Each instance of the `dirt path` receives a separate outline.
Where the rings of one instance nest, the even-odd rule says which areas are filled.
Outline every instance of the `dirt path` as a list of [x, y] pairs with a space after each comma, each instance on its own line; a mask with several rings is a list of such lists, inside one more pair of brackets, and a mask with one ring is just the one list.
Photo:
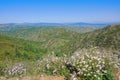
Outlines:
[[[65, 80], [64, 79], [64, 77], [60, 76], [27, 76], [29, 77], [17, 78], [13, 78], [7, 80]], [[0, 79], [1, 80], [5, 80], [7, 79]]]
[[120, 70], [116, 72], [115, 71], [115, 76], [116, 80], [120, 80]]

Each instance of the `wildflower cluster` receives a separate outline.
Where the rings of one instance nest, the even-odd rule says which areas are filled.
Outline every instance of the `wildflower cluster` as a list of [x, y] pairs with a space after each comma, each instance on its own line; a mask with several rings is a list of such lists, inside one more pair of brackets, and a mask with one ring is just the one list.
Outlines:
[[[66, 65], [67, 63], [68, 68], [71, 72], [72, 78], [74, 75], [74, 78], [70, 80], [74, 80], [74, 79], [76, 80], [80, 78], [87, 80], [92, 80], [90, 79], [95, 80], [109, 80], [109, 79], [108, 75], [112, 76], [113, 75], [107, 73], [110, 73], [110, 67], [112, 67], [112, 64], [108, 63], [109, 61], [110, 63], [110, 59], [106, 58], [103, 54], [102, 56], [100, 55], [93, 54], [97, 52], [92, 53], [94, 52], [89, 53], [85, 52], [84, 54], [81, 54], [77, 52], [76, 53], [75, 52], [67, 62]], [[99, 53], [98, 51], [97, 53]], [[112, 80], [111, 78], [110, 80]]]
[[20, 63], [19, 64], [10, 68], [5, 71], [7, 75], [8, 74], [10, 76], [21, 75], [22, 76], [26, 74], [26, 67], [25, 69], [24, 64]]
[[120, 69], [118, 63], [119, 65], [119, 61], [117, 55], [115, 58], [111, 51], [109, 53], [109, 49], [108, 51], [99, 49], [100, 48], [91, 48], [89, 49], [84, 49], [78, 50], [75, 52], [70, 56], [65, 55], [61, 57], [56, 56], [54, 53], [50, 54], [49, 54], [42, 59], [41, 60], [33, 61], [29, 62], [31, 63], [25, 63], [23, 64], [21, 63], [12, 67], [8, 67], [7, 71], [6, 71], [8, 75], [18, 76], [29, 75], [28, 73], [30, 73], [34, 75], [57, 75], [66, 76], [64, 77], [68, 80], [114, 80], [113, 73], [114, 70], [111, 69]]
[[39, 67], [38, 71], [42, 73], [43, 74], [44, 73], [48, 75], [66, 75], [68, 70], [67, 70], [65, 65], [66, 57], [65, 56], [63, 57], [58, 57], [54, 54], [50, 54], [52, 55], [49, 55], [41, 61], [38, 61], [38, 64], [37, 64]]

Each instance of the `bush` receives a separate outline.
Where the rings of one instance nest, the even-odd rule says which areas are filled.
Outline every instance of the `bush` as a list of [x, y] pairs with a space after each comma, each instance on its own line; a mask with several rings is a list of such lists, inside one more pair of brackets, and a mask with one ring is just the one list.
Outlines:
[[[107, 57], [99, 55], [96, 55], [98, 52], [96, 53], [95, 51], [94, 53], [92, 52], [88, 53], [84, 53], [84, 55], [80, 55], [79, 53], [75, 53], [66, 63], [67, 66], [71, 73], [71, 77], [70, 78], [74, 79], [78, 79], [80, 78], [84, 80], [114, 80], [112, 72], [111, 72], [114, 68], [112, 61]], [[95, 52], [96, 54], [94, 54]]]

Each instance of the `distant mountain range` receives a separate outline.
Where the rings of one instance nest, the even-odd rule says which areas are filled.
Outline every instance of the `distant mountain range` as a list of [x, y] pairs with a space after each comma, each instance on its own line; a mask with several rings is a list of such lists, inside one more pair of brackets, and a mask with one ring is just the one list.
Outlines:
[[77, 22], [75, 23], [12, 23], [0, 24], [0, 27], [5, 26], [68, 26], [73, 27], [71, 26], [75, 27], [73, 26], [82, 27], [95, 27], [99, 28], [100, 27], [104, 27], [110, 24], [101, 24], [91, 23]]

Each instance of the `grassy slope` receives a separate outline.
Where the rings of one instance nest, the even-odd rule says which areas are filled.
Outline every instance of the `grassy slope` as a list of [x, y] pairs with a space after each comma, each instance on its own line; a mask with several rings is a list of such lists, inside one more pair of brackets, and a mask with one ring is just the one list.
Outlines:
[[30, 41], [26, 41], [21, 39], [11, 38], [6, 36], [0, 35], [0, 67], [6, 67], [10, 64], [17, 63], [17, 62], [30, 61], [36, 60], [42, 58], [42, 56], [45, 54], [43, 53], [47, 53], [47, 50], [45, 48], [43, 49], [39, 47], [40, 43], [38, 43]]
[[74, 36], [70, 43], [72, 44], [68, 44], [69, 46], [68, 45], [66, 49], [73, 50], [73, 53], [76, 49], [81, 48], [90, 48], [92, 46], [98, 46], [102, 48], [106, 48], [108, 49], [115, 50], [119, 51], [120, 47], [119, 44], [120, 46], [120, 25], [110, 25], [112, 26], [108, 26], [104, 28], [96, 30], [95, 31], [81, 34], [78, 35], [80, 36]]
[[[63, 52], [69, 53], [69, 50], [71, 49], [68, 49], [71, 44], [74, 44], [74, 41], [77, 41], [78, 38], [80, 33], [79, 33], [72, 31], [71, 31], [67, 29], [62, 28], [58, 27], [60, 28], [54, 27], [31, 27], [29, 28], [24, 28], [11, 31], [5, 32], [6, 34], [13, 37], [20, 38], [27, 40], [39, 42], [41, 43], [40, 47], [46, 48], [52, 51], [55, 51], [55, 53], [65, 53]], [[73, 49], [72, 50], [73, 52]]]
[[[65, 53], [68, 55], [74, 52], [79, 48], [88, 48], [92, 45], [93, 46], [97, 46], [105, 48], [109, 48], [111, 49], [118, 50], [120, 49], [119, 44], [120, 46], [120, 25], [111, 25], [111, 26], [91, 32], [87, 33], [78, 33], [61, 28], [43, 28], [41, 29], [37, 28], [33, 28], [18, 30], [18, 31], [16, 30], [13, 32], [10, 33], [17, 38], [13, 38], [2, 35], [0, 35], [0, 69], [2, 69], [9, 66], [10, 65], [21, 62], [31, 62], [38, 60], [43, 57], [54, 52], [58, 56], [60, 56]], [[30, 67], [32, 68], [35, 66], [33, 65]], [[21, 39], [16, 39], [18, 38], [23, 38]]]
[[59, 28], [55, 27], [28, 27], [12, 30], [10, 31], [6, 31], [5, 33], [10, 36], [18, 38], [21, 38], [27, 40], [39, 42], [39, 47], [43, 49], [43, 48], [47, 48], [49, 52], [50, 51], [54, 51], [56, 54], [65, 53], [67, 54], [72, 53], [77, 49], [80, 48], [88, 47], [92, 46], [90, 45], [103, 47], [117, 49], [118, 51], [119, 47], [120, 43], [119, 44], [120, 40], [120, 25], [113, 25], [102, 29], [96, 30], [92, 32], [84, 33], [79, 33], [72, 31], [70, 31], [70, 30], [58, 27]]
[[85, 38], [83, 39], [82, 43], [83, 43], [88, 46], [91, 45], [97, 46], [105, 48], [109, 48], [116, 49], [116, 50], [120, 49], [120, 45], [119, 47], [120, 43], [120, 25], [113, 25], [106, 27], [102, 29], [100, 29], [90, 33], [87, 33]]
[[[66, 44], [70, 44], [70, 42], [77, 33], [75, 33], [71, 31], [66, 30], [62, 28], [58, 29], [60, 28], [46, 28], [48, 29], [44, 28], [43, 29], [33, 28], [28, 28], [30, 29], [25, 29], [14, 32], [13, 32], [10, 34], [19, 35], [16, 37], [20, 38], [21, 34], [23, 39], [21, 39], [13, 38], [2, 35], [0, 35], [0, 60], [2, 64], [10, 61], [13, 62], [27, 61], [32, 60], [36, 60], [41, 58], [46, 55], [51, 54], [52, 52], [56, 52], [54, 53], [58, 56], [60, 56], [65, 53], [63, 52], [65, 51], [67, 52], [68, 50], [66, 46], [70, 46]], [[22, 40], [25, 39], [27, 40]], [[29, 40], [31, 41], [28, 41]]]

